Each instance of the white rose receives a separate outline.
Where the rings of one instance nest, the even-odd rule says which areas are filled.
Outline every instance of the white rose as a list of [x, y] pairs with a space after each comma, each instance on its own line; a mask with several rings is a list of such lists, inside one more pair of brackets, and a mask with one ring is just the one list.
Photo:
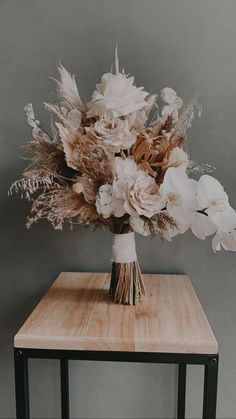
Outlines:
[[95, 122], [94, 126], [85, 128], [88, 135], [92, 138], [102, 142], [111, 152], [117, 153], [121, 150], [125, 150], [130, 148], [134, 144], [136, 140], [136, 135], [135, 131], [130, 132], [128, 121], [117, 118], [107, 120], [103, 118]]
[[137, 88], [133, 85], [134, 79], [133, 77], [127, 77], [120, 73], [116, 75], [109, 73], [105, 73], [102, 78], [101, 83], [96, 85], [96, 90], [93, 92], [92, 99], [88, 104], [89, 109], [87, 115], [89, 117], [102, 116], [106, 115], [110, 117], [125, 116], [146, 106], [147, 102], [144, 100], [148, 94], [147, 92], [143, 91], [143, 87]]
[[128, 186], [125, 196], [124, 206], [127, 212], [131, 215], [143, 215], [149, 218], [161, 211], [164, 206], [164, 203], [159, 193], [159, 189], [154, 179], [145, 172], [141, 170], [138, 170], [136, 179], [133, 184]]

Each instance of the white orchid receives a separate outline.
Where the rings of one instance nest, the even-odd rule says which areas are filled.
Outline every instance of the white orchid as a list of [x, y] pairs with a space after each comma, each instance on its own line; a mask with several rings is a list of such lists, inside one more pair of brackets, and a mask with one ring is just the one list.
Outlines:
[[208, 175], [203, 175], [199, 180], [198, 186], [197, 197], [198, 204], [200, 208], [206, 212], [211, 220], [220, 230], [224, 232], [228, 232], [236, 228], [236, 213], [234, 209], [230, 206], [228, 200], [228, 196], [225, 191], [223, 187], [218, 180]]
[[136, 132], [134, 130], [130, 131], [129, 128], [129, 123], [127, 120], [123, 120], [119, 118], [107, 119], [103, 118], [96, 121], [94, 125], [90, 127], [85, 128], [87, 133], [90, 137], [99, 141], [111, 151], [115, 153], [128, 149], [135, 143], [137, 136]]
[[150, 236], [151, 234], [150, 230], [148, 226], [145, 222], [143, 218], [136, 216], [131, 216], [130, 219], [130, 224], [133, 230], [138, 233], [144, 236]]
[[161, 94], [162, 100], [168, 104], [164, 106], [162, 110], [162, 116], [165, 120], [170, 114], [172, 116], [174, 124], [178, 119], [178, 110], [182, 107], [183, 103], [181, 98], [177, 96], [176, 92], [171, 88], [169, 87], [165, 87], [167, 88], [162, 89]]
[[162, 235], [162, 237], [166, 240], [170, 242], [174, 237], [181, 233], [181, 232], [178, 226], [168, 226], [164, 231]]
[[103, 218], [109, 218], [112, 214], [116, 217], [121, 217], [123, 216], [125, 212], [123, 204], [123, 200], [119, 200], [114, 196], [113, 189], [112, 185], [108, 184], [103, 184], [105, 185], [100, 186], [96, 199], [96, 207], [99, 214], [102, 214]]
[[171, 167], [166, 171], [163, 182], [160, 187], [160, 192], [163, 199], [166, 204], [167, 211], [177, 222], [179, 228], [181, 232], [185, 232], [189, 227], [194, 217], [196, 210], [196, 197], [197, 183], [195, 180], [189, 179], [186, 173], [182, 167]]
[[164, 167], [163, 165], [163, 168], [176, 167], [182, 167], [185, 171], [187, 167], [189, 160], [188, 155], [182, 148], [178, 147], [175, 147], [171, 150], [168, 161]]
[[217, 227], [211, 220], [207, 215], [200, 213], [196, 210], [193, 215], [193, 218], [190, 226], [193, 233], [196, 237], [202, 240], [203, 240], [207, 237], [215, 233], [217, 229]]
[[234, 230], [230, 232], [226, 232], [218, 231], [212, 240], [212, 245], [214, 252], [221, 250], [221, 247], [225, 249], [225, 250], [236, 251], [236, 230]]
[[149, 94], [143, 90], [143, 86], [138, 88], [134, 86], [134, 77], [127, 77], [123, 74], [119, 73], [115, 75], [111, 73], [105, 73], [102, 78], [101, 83], [96, 85], [96, 90], [93, 92], [92, 99], [88, 104], [88, 109], [87, 116], [92, 117], [99, 116], [100, 118], [105, 116], [110, 117], [116, 117], [125, 116], [141, 109], [147, 105], [145, 99]]

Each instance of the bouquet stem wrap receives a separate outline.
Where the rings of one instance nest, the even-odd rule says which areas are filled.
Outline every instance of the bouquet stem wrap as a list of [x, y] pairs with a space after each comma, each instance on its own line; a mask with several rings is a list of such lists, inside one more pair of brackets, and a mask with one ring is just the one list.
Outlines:
[[113, 234], [112, 257], [112, 268], [110, 288], [109, 293], [115, 303], [122, 304], [136, 305], [141, 301], [142, 297], [146, 295], [145, 289], [139, 264], [137, 260], [136, 250], [135, 245], [134, 232], [130, 232], [125, 234]]

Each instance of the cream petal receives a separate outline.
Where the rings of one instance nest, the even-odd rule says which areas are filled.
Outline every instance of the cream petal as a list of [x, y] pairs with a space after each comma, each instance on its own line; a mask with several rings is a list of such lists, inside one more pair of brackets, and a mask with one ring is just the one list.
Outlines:
[[215, 233], [217, 229], [217, 226], [211, 221], [209, 217], [203, 214], [199, 213], [196, 212], [195, 216], [192, 221], [190, 226], [192, 231], [195, 236], [202, 240], [204, 240], [206, 237]]
[[79, 194], [79, 193], [83, 192], [84, 188], [82, 183], [78, 182], [76, 182], [72, 187], [73, 191]]
[[142, 218], [133, 216], [134, 217], [130, 217], [130, 224], [133, 230], [138, 233], [144, 236], [150, 236], [150, 230], [147, 224]]
[[198, 184], [197, 200], [199, 205], [200, 209], [203, 209], [211, 207], [213, 202], [217, 202], [218, 201], [220, 207], [223, 204], [228, 202], [228, 197], [223, 187], [218, 180], [211, 176], [207, 175], [204, 175], [200, 177]]
[[218, 231], [212, 240], [212, 245], [214, 252], [218, 251], [221, 249], [221, 245], [225, 250], [234, 251], [236, 251], [236, 230], [231, 231], [233, 232], [224, 232]]
[[174, 103], [177, 97], [177, 95], [175, 91], [171, 88], [169, 87], [167, 87], [161, 90], [161, 96], [162, 100], [169, 104], [170, 104]]
[[209, 214], [209, 218], [214, 222], [221, 231], [226, 232], [232, 231], [236, 226], [236, 213], [234, 209], [228, 205], [227, 204], [227, 208], [223, 211], [219, 211], [212, 214]]
[[169, 193], [175, 192], [180, 194], [180, 195], [188, 189], [189, 191], [188, 181], [188, 177], [186, 173], [182, 167], [170, 167], [166, 172], [164, 178], [164, 180], [160, 188], [160, 192], [162, 195], [166, 195]]
[[67, 114], [67, 118], [71, 125], [74, 129], [79, 129], [81, 122], [81, 120], [82, 116], [80, 111], [76, 109], [74, 109], [68, 112], [70, 113]]

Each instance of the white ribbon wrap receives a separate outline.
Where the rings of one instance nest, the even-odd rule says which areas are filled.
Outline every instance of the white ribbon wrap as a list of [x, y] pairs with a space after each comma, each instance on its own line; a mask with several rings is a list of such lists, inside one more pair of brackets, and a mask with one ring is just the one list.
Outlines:
[[113, 236], [112, 253], [112, 261], [116, 263], [129, 263], [133, 262], [137, 260], [137, 256], [136, 252], [135, 243], [134, 232], [129, 232], [131, 233], [121, 234], [114, 234]]

